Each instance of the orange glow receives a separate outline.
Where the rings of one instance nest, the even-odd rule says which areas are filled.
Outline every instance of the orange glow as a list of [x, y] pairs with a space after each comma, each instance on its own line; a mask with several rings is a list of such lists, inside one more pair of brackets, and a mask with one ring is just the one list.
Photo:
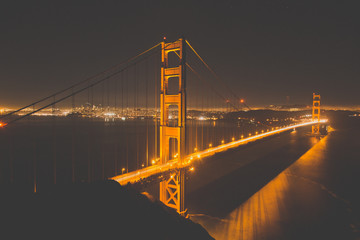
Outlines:
[[[171, 170], [175, 168], [180, 168], [189, 166], [190, 163], [193, 158], [199, 160], [215, 154], [216, 153], [225, 151], [229, 149], [237, 147], [254, 141], [286, 131], [292, 130], [294, 128], [312, 125], [319, 122], [310, 121], [301, 123], [291, 126], [267, 132], [252, 136], [249, 133], [249, 137], [241, 139], [224, 144], [214, 147], [206, 149], [202, 151], [185, 156], [180, 162], [178, 159], [171, 160], [165, 163], [159, 165], [155, 165], [140, 169], [135, 172], [131, 172], [121, 175], [110, 178], [122, 184], [132, 183], [153, 175]], [[197, 150], [197, 148], [194, 149]]]
[[0, 127], [3, 127], [7, 125], [8, 124], [0, 122]]
[[244, 99], [242, 99], [241, 98], [240, 103], [244, 103]]
[[[274, 229], [281, 235], [282, 232], [287, 230], [277, 223], [287, 221], [287, 209], [286, 198], [291, 192], [291, 188], [295, 188], [294, 179], [305, 181], [319, 187], [319, 183], [307, 178], [301, 177], [316, 165], [319, 169], [324, 162], [327, 150], [327, 136], [319, 141], [307, 152], [298, 159], [294, 164], [295, 168], [292, 166], [281, 173], [246, 201], [235, 209], [223, 219], [222, 223], [213, 228], [207, 229], [212, 236], [217, 239], [241, 239], [245, 240], [262, 239], [266, 239], [269, 233]], [[305, 193], [303, 201], [313, 202], [314, 195]], [[327, 191], [325, 186], [320, 185], [321, 189]], [[303, 189], [301, 191], [307, 191]]]
[[224, 140], [222, 140], [221, 143], [224, 144]]
[[234, 139], [236, 138], [232, 137], [232, 141], [236, 140]]
[[194, 167], [192, 167], [188, 170], [193, 171], [194, 171]]
[[209, 147], [212, 147], [212, 144], [210, 142]]
[[269, 232], [269, 229], [274, 228], [276, 222], [284, 219], [281, 214], [284, 208], [282, 204], [289, 188], [289, 176], [283, 173], [281, 174], [265, 186], [258, 192], [237, 208], [230, 213], [216, 229], [209, 229], [213, 237], [217, 239], [242, 239], [247, 240], [262, 239], [266, 238], [266, 233]]

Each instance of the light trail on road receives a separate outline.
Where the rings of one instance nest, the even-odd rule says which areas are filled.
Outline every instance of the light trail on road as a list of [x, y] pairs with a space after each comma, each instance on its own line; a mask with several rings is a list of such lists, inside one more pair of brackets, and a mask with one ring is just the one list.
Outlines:
[[[155, 165], [134, 171], [120, 175], [109, 178], [118, 182], [122, 185], [129, 183], [134, 183], [147, 178], [156, 174], [160, 174], [171, 170], [183, 168], [188, 167], [195, 161], [211, 156], [217, 153], [225, 151], [229, 149], [265, 138], [270, 136], [301, 127], [307, 126], [320, 123], [317, 121], [310, 121], [288, 126], [281, 128], [269, 131], [245, 138], [227, 143], [214, 147], [209, 148], [205, 150], [193, 153], [185, 157], [181, 163], [176, 159], [171, 160], [164, 164]], [[328, 121], [324, 119], [319, 122], [321, 123]]]

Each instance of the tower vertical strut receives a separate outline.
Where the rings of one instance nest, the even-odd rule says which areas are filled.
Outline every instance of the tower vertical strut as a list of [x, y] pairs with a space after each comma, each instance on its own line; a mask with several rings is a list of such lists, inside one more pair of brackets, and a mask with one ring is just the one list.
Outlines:
[[316, 121], [319, 123], [312, 126], [312, 134], [316, 135], [320, 134], [320, 99], [320, 94], [317, 94], [313, 93], [313, 99], [312, 116], [312, 121]]
[[[178, 157], [178, 163], [181, 164], [185, 156], [185, 133], [186, 111], [186, 72], [185, 39], [181, 38], [176, 41], [170, 43], [162, 42], [161, 90], [160, 97], [160, 150], [160, 163], [163, 164], [174, 158]], [[174, 209], [179, 213], [186, 216], [185, 201], [185, 170], [181, 169], [175, 172], [167, 179], [160, 183], [160, 200], [166, 205]], [[178, 82], [178, 93], [173, 93], [169, 91], [169, 78], [175, 78]], [[170, 117], [170, 106], [177, 107], [177, 121], [174, 123], [169, 121]], [[178, 65], [172, 66], [169, 65], [169, 54], [175, 54], [179, 60]], [[171, 141], [175, 141], [176, 143], [175, 148], [170, 151]], [[175, 156], [172, 155], [175, 149]]]

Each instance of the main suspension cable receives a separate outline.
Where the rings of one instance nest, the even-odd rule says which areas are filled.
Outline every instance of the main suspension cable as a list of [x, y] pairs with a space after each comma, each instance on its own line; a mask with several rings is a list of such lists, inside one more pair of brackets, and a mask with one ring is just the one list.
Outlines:
[[18, 112], [34, 105], [42, 102], [56, 96], [82, 84], [96, 78], [109, 72], [125, 64], [130, 62], [147, 53], [159, 46], [162, 44], [160, 42], [152, 47], [142, 52], [135, 56], [128, 59], [105, 70], [99, 73], [72, 85], [49, 96], [41, 99], [28, 105], [4, 115], [0, 116], [0, 119], [10, 116]]
[[[70, 97], [74, 96], [79, 93], [91, 88], [98, 84], [103, 82], [109, 79], [117, 74], [122, 72], [134, 64], [136, 64], [136, 62], [132, 64], [127, 66], [120, 70], [106, 77], [99, 80], [80, 89], [76, 91], [74, 91], [67, 95], [63, 97], [44, 106], [32, 111], [29, 113], [21, 116], [8, 122], [6, 122], [4, 126], [6, 126], [11, 123], [13, 123], [24, 118], [29, 116], [40, 111], [49, 107], [57, 103], [61, 102]], [[157, 51], [152, 54], [146, 57], [152, 56], [153, 54], [157, 53]], [[28, 105], [30, 106], [34, 105], [33, 103], [32, 105]], [[157, 47], [159, 45], [158, 43]], [[154, 48], [155, 47], [151, 48], [154, 49]]]
[[222, 81], [222, 79], [216, 73], [203, 59], [196, 51], [187, 40], [185, 40], [187, 44], [190, 48], [200, 60], [205, 66], [214, 76], [218, 81], [222, 82], [222, 86], [223, 84], [227, 89], [236, 99], [240, 101], [241, 100], [228, 86], [225, 81]]

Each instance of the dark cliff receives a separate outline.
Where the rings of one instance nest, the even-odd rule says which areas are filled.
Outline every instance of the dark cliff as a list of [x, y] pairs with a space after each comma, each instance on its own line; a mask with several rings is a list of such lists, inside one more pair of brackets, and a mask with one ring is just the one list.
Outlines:
[[54, 239], [52, 238], [75, 239], [95, 238], [102, 239], [196, 239], [213, 239], [201, 226], [181, 216], [161, 203], [146, 196], [129, 187], [123, 187], [113, 181], [103, 181], [98, 183], [63, 186], [58, 186], [49, 192], [33, 194], [27, 194], [7, 189], [3, 190], [1, 204], [2, 230], [1, 235], [6, 236], [4, 231], [9, 232], [14, 239], [25, 235], [29, 238]]

